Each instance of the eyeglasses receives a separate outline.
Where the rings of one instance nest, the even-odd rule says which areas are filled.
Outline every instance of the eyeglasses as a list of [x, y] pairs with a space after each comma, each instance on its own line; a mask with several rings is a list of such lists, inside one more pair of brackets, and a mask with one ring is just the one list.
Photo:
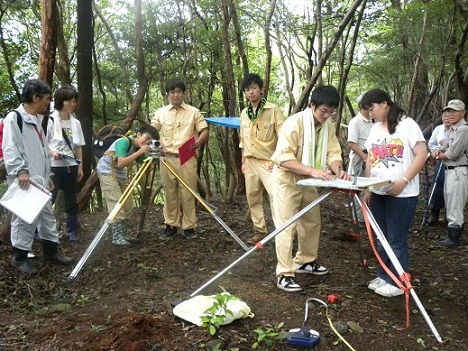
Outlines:
[[316, 109], [321, 113], [321, 114], [331, 116], [331, 117], [335, 115], [337, 111], [335, 110], [330, 111], [319, 108]]
[[446, 110], [444, 111], [443, 112], [443, 113], [448, 115], [450, 114], [454, 114], [464, 111], [462, 110], [458, 110], [460, 111], [454, 110]]

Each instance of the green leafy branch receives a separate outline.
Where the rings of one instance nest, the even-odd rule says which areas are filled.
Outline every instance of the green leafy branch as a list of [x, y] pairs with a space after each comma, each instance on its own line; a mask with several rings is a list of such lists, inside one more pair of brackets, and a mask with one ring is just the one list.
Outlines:
[[265, 346], [270, 347], [278, 340], [285, 340], [288, 336], [288, 332], [281, 332], [281, 330], [284, 325], [281, 321], [277, 326], [270, 327], [266, 329], [257, 329], [253, 331], [258, 334], [257, 341], [252, 345], [252, 349], [256, 350], [258, 346], [264, 344]]
[[207, 328], [210, 335], [212, 336], [216, 334], [219, 328], [223, 324], [226, 319], [228, 315], [233, 316], [233, 311], [229, 310], [227, 306], [229, 301], [239, 300], [238, 298], [226, 292], [224, 288], [220, 286], [223, 291], [222, 293], [217, 293], [215, 296], [215, 301], [211, 307], [206, 310], [201, 318], [202, 323], [202, 327]]

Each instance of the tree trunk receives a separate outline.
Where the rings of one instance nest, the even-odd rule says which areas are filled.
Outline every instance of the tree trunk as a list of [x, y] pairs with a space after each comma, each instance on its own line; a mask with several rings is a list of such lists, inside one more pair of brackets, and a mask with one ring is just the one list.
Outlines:
[[242, 62], [242, 69], [244, 78], [249, 72], [248, 60], [247, 57], [244, 46], [241, 33], [241, 28], [238, 19], [236, 6], [234, 0], [228, 0], [229, 8], [236, 38], [237, 46], [239, 51], [239, 55]]
[[[227, 80], [225, 84], [226, 89], [227, 105], [228, 109], [227, 114], [229, 116], [236, 116], [236, 99], [235, 80], [229, 36], [229, 25], [231, 20], [229, 10], [228, 0], [222, 0], [222, 40], [224, 52], [226, 79]], [[226, 176], [226, 184], [229, 188], [229, 183], [231, 179], [231, 174], [236, 172], [239, 167], [234, 160], [227, 164], [232, 167], [227, 167]], [[226, 139], [224, 144], [226, 149], [230, 149], [228, 140]], [[228, 155], [235, 155], [235, 150], [231, 150]], [[232, 201], [232, 198], [228, 198], [227, 201]]]
[[[139, 85], [136, 96], [132, 98], [133, 102], [124, 121], [123, 121], [121, 125], [125, 130], [129, 130], [137, 117], [143, 103], [148, 87], [148, 80], [145, 73], [146, 69], [144, 57], [144, 44], [142, 35], [141, 16], [141, 4], [140, 0], [135, 0], [136, 18], [136, 33], [135, 31], [137, 47], [136, 50], [138, 69], [137, 67]], [[85, 208], [88, 201], [98, 181], [97, 173], [95, 171], [88, 179], [78, 195], [79, 208]]]
[[264, 87], [263, 91], [264, 93], [264, 97], [267, 98], [269, 90], [270, 82], [271, 70], [272, 52], [270, 38], [270, 30], [271, 22], [274, 12], [276, 5], [276, 0], [271, 0], [270, 4], [270, 8], [267, 16], [265, 20], [264, 30], [266, 58], [264, 78]]
[[41, 50], [39, 59], [38, 78], [46, 82], [52, 87], [53, 85], [53, 77], [57, 44], [57, 8], [55, 0], [42, 0], [41, 25], [42, 29], [41, 36]]
[[56, 75], [62, 85], [72, 85], [70, 67], [70, 62], [67, 42], [64, 35], [63, 24], [63, 10], [64, 5], [58, 8], [57, 24], [58, 22], [57, 31], [57, 56], [55, 68]]
[[2, 21], [7, 9], [4, 9], [2, 5], [0, 8], [0, 43], [5, 64], [6, 64], [6, 69], [8, 73], [9, 82], [15, 93], [17, 100], [21, 102], [21, 94], [20, 89], [16, 83], [13, 70], [12, 64], [12, 60], [10, 59], [10, 55], [8, 51], [3, 32]]
[[468, 35], [468, 20], [463, 29], [462, 35], [458, 44], [457, 52], [455, 58], [455, 63], [456, 81], [459, 95], [458, 98], [463, 101], [468, 106], [468, 69], [465, 73], [463, 70], [463, 65], [462, 58], [466, 55], [465, 51], [465, 47]]
[[94, 44], [92, 0], [77, 0], [77, 75], [78, 89], [80, 96], [76, 110], [76, 114], [81, 123], [86, 145], [82, 147], [83, 153], [83, 160], [82, 160], [84, 175], [83, 181], [80, 184], [80, 189], [91, 173], [92, 154], [91, 149], [93, 130], [93, 71], [92, 49]]

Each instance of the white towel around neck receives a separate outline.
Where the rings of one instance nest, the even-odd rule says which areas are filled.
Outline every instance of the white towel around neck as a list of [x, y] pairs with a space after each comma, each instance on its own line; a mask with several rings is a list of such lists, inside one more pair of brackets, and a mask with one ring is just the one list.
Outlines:
[[[304, 145], [302, 159], [302, 164], [313, 167], [315, 168], [316, 158], [316, 140], [315, 125], [311, 109], [307, 107], [303, 114], [304, 136]], [[328, 135], [329, 121], [326, 121], [322, 126], [320, 133], [323, 133], [323, 144], [320, 163], [321, 165], [321, 169], [326, 169], [326, 159], [328, 144]]]

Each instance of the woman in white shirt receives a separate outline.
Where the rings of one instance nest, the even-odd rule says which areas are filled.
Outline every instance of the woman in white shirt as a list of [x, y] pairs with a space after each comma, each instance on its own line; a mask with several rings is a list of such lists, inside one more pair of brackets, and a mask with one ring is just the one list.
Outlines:
[[[372, 128], [366, 143], [368, 154], [365, 176], [391, 180], [391, 185], [380, 188], [373, 189], [371, 194], [367, 194], [366, 199], [369, 203], [374, 217], [405, 272], [409, 270], [409, 258], [408, 235], [418, 200], [419, 190], [419, 173], [426, 161], [427, 157], [426, 143], [420, 128], [414, 120], [406, 116], [404, 110], [392, 101], [388, 93], [379, 89], [374, 89], [367, 92], [362, 99], [361, 104], [367, 110], [376, 123]], [[368, 288], [383, 296], [390, 297], [400, 295], [404, 293], [392, 279], [383, 267], [379, 267], [376, 278], [370, 282]], [[399, 277], [385, 250], [379, 242], [378, 247], [378, 252], [383, 262], [398, 279]]]
[[82, 146], [85, 142], [80, 122], [75, 118], [74, 113], [78, 97], [78, 92], [71, 86], [67, 86], [57, 89], [54, 95], [54, 105], [55, 109], [48, 121], [47, 135], [49, 148], [51, 159], [51, 170], [53, 174], [53, 179], [55, 187], [53, 193], [52, 201], [55, 202], [59, 189], [63, 191], [65, 203], [65, 210], [67, 217], [66, 225], [67, 233], [72, 241], [77, 241], [78, 219], [78, 208], [76, 199], [77, 195], [77, 183], [83, 178], [82, 159]]

